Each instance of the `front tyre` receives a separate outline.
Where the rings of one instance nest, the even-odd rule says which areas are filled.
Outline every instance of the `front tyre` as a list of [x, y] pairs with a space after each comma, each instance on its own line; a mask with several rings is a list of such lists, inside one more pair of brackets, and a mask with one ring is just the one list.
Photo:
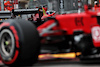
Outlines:
[[37, 31], [34, 25], [28, 21], [22, 20], [15, 20], [9, 19], [11, 20], [8, 20], [4, 22], [0, 25], [1, 30], [0, 31], [1, 31], [0, 34], [0, 53], [2, 60], [3, 63], [9, 66], [29, 66], [35, 63], [36, 61], [37, 63], [39, 53], [40, 51], [40, 47], [39, 36]]

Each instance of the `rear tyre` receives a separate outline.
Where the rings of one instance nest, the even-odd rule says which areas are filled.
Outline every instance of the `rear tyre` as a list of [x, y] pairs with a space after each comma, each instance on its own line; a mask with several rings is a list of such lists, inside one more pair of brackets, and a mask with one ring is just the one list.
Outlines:
[[80, 48], [81, 53], [82, 53], [80, 57], [81, 62], [82, 61], [86, 60], [90, 60], [92, 58], [87, 57], [91, 55], [92, 55], [92, 50], [94, 46], [93, 45], [91, 36], [84, 36], [78, 44], [79, 45], [78, 48]]
[[34, 25], [28, 21], [22, 20], [17, 20], [19, 19], [14, 20], [10, 19], [11, 20], [8, 20], [4, 22], [0, 25], [1, 29], [0, 32], [1, 30], [0, 35], [0, 53], [2, 60], [3, 63], [9, 66], [30, 66], [35, 63], [37, 62], [39, 53], [40, 53], [40, 45], [39, 36], [37, 31]]

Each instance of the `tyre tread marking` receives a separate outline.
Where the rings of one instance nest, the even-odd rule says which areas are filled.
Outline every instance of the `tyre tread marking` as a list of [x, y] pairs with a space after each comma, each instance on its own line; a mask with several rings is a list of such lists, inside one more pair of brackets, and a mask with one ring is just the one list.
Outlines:
[[10, 26], [10, 28], [14, 34], [14, 35], [16, 42], [16, 47], [19, 48], [20, 47], [19, 44], [19, 39], [17, 33], [17, 31], [16, 31], [14, 26]]
[[11, 63], [15, 62], [16, 58], [17, 59], [19, 52], [20, 51], [16, 50], [14, 58], [9, 62], [2, 61], [7, 64], [13, 64]]
[[5, 26], [9, 26], [11, 24], [7, 23], [3, 22], [5, 23], [3, 23], [0, 25], [0, 29]]

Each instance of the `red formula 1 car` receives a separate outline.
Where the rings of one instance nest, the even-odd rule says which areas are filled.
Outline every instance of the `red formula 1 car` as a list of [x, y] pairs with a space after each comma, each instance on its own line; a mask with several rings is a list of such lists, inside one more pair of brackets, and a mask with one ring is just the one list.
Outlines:
[[85, 11], [81, 13], [75, 13], [69, 14], [57, 15], [54, 17], [48, 17], [48, 20], [44, 23], [36, 28], [34, 24], [33, 24], [29, 21], [24, 20], [20, 19], [9, 19], [5, 21], [2, 22], [0, 26], [0, 55], [3, 63], [9, 66], [23, 66], [28, 65], [28, 66], [33, 64], [33, 63], [37, 62], [38, 58], [38, 56], [40, 53], [40, 47], [44, 46], [44, 49], [47, 50], [52, 50], [52, 52], [56, 51], [57, 50], [61, 52], [64, 50], [70, 49], [71, 50], [66, 52], [75, 51], [79, 51], [81, 52], [83, 57], [88, 57], [89, 55], [89, 58], [94, 58], [96, 54], [96, 57], [99, 57], [100, 45], [100, 12], [99, 8], [97, 11], [88, 10], [88, 8], [89, 7], [85, 6]]

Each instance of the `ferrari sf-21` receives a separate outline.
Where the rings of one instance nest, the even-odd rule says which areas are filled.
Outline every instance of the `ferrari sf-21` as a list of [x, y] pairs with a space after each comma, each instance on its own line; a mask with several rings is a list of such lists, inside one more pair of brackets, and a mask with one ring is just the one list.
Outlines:
[[[75, 52], [81, 52], [80, 60], [81, 58], [81, 60], [87, 57], [90, 58], [100, 58], [100, 54], [99, 56], [100, 50], [100, 11], [99, 7], [97, 10], [88, 10], [88, 6], [85, 6], [84, 11], [85, 12], [77, 13], [65, 14], [46, 16], [42, 21], [40, 13], [42, 12], [38, 12], [37, 10], [28, 10], [30, 9], [24, 10], [17, 10], [10, 12], [12, 13], [6, 12], [2, 12], [0, 15], [2, 14], [2, 16], [0, 18], [4, 18], [3, 14], [4, 15], [8, 15], [10, 14], [12, 19], [8, 19], [4, 21], [1, 21], [0, 28], [0, 56], [3, 63], [8, 66], [22, 66], [31, 65], [37, 62], [38, 60], [38, 55], [41, 54], [41, 51], [39, 50], [43, 49], [45, 52], [50, 50], [49, 54], [50, 53], [60, 53], [65, 51], [66, 52], [70, 52], [74, 51]], [[21, 19], [15, 19], [15, 15], [28, 14], [36, 13], [37, 12], [39, 13], [39, 15], [38, 22], [25, 20]], [[36, 23], [42, 23], [36, 27], [37, 26], [33, 24]], [[4, 17], [6, 18], [10, 17], [8, 16]], [[42, 22], [43, 21], [45, 22]]]

